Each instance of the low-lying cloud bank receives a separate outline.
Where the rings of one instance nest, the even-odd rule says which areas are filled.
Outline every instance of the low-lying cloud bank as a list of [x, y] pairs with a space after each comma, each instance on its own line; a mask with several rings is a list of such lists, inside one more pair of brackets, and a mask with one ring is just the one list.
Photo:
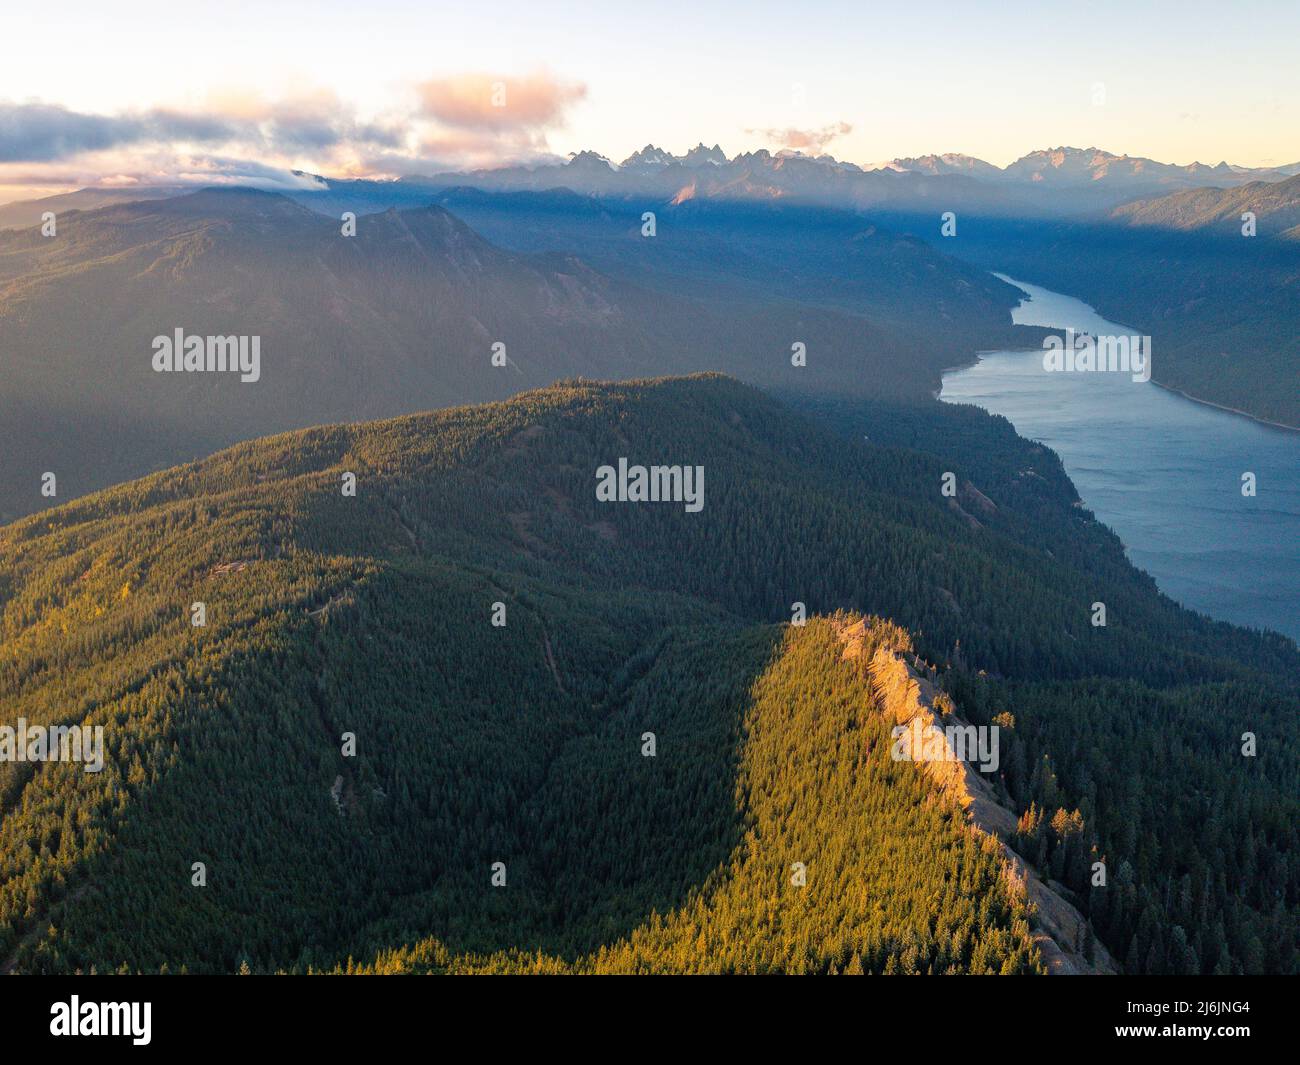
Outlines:
[[321, 90], [276, 100], [245, 93], [216, 94], [203, 109], [157, 108], [112, 114], [88, 113], [45, 101], [0, 101], [0, 186], [50, 187], [92, 184], [143, 185], [234, 182], [275, 187], [300, 187], [314, 179], [294, 171], [313, 170], [343, 175], [392, 176], [511, 162], [540, 162], [553, 159], [546, 135], [566, 124], [570, 109], [586, 98], [587, 88], [542, 71], [523, 76], [471, 73], [435, 78], [413, 85], [405, 103], [383, 114], [363, 116], [332, 92]]

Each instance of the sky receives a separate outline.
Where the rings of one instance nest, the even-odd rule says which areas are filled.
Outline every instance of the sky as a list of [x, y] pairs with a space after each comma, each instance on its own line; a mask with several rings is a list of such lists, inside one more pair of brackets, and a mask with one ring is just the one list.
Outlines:
[[1293, 50], [1300, 37], [1300, 0], [1245, 2], [951, 2], [677, 2], [502, 0], [444, 3], [438, 0], [146, 2], [0, 0], [0, 201], [94, 184], [242, 181], [292, 183], [292, 169], [335, 175], [386, 176], [554, 159], [588, 148], [618, 161], [649, 142], [679, 154], [700, 141], [733, 154], [762, 147], [824, 152], [862, 165], [934, 152], [962, 152], [1003, 165], [1032, 150], [1063, 145], [1098, 148], [1166, 161], [1276, 165], [1300, 161], [1300, 77]]

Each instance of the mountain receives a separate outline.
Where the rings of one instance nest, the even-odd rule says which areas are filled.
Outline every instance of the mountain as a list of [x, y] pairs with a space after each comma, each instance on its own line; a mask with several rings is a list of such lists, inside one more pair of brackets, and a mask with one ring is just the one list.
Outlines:
[[521, 252], [570, 251], [606, 274], [698, 299], [706, 293], [723, 300], [788, 300], [850, 312], [912, 339], [912, 350], [899, 352], [905, 364], [935, 348], [971, 347], [974, 333], [989, 340], [1006, 329], [1007, 310], [1019, 297], [1015, 289], [942, 253], [919, 239], [875, 224], [856, 213], [773, 202], [747, 202], [693, 198], [655, 206], [656, 239], [641, 238], [639, 207], [620, 200], [578, 195], [568, 191], [499, 193], [458, 187], [434, 194], [435, 200], [496, 243]]
[[[984, 208], [1011, 203], [1004, 192], [990, 184], [974, 182], [965, 173], [934, 175], [901, 171], [873, 172], [828, 156], [762, 149], [728, 158], [718, 145], [708, 148], [701, 144], [679, 157], [650, 145], [629, 157], [617, 168], [595, 152], [580, 152], [565, 163], [413, 176], [387, 183], [390, 196], [402, 198], [409, 187], [432, 189], [471, 187], [494, 192], [547, 192], [561, 188], [598, 197], [674, 201], [690, 198], [748, 202], [781, 201], [804, 205], [857, 210], [880, 204], [914, 204], [941, 201], [952, 210]], [[292, 194], [303, 203], [321, 202], [321, 192], [307, 191]]]
[[599, 180], [604, 177], [615, 172], [614, 164], [605, 156], [590, 150], [585, 150], [572, 155], [565, 167], [566, 171], [575, 175], [580, 180], [584, 175], [589, 180]]
[[1256, 235], [1277, 236], [1293, 241], [1300, 238], [1300, 176], [1276, 182], [1253, 181], [1230, 189], [1212, 188], [1185, 191], [1154, 199], [1138, 201], [1116, 209], [1111, 216], [1117, 222], [1136, 227], [1151, 227], [1182, 232], [1203, 230], [1234, 239], [1242, 237], [1243, 215], [1248, 212], [1255, 215]]
[[[1148, 158], [1119, 155], [1097, 148], [1061, 147], [1032, 151], [1002, 168], [970, 156], [951, 153], [896, 159], [869, 169], [930, 176], [969, 175], [987, 186], [996, 186], [1017, 205], [1016, 212], [1038, 216], [1092, 215], [1138, 199], [1200, 188], [1228, 189], [1252, 182], [1279, 182], [1300, 172], [1300, 164], [1273, 168], [1246, 168], [1222, 162], [1212, 166], [1197, 162], [1187, 165], [1163, 163]], [[977, 200], [962, 205], [981, 214], [997, 213], [997, 205]]]
[[[1196, 163], [1197, 170], [1156, 162], [1150, 159], [1117, 155], [1095, 148], [1060, 147], [1032, 152], [1009, 164], [1004, 171], [1005, 175], [1014, 180], [1062, 186], [1093, 186], [1099, 183], [1134, 185], [1156, 185], [1173, 183], [1203, 172]], [[1227, 167], [1203, 175], [1210, 178], [1235, 176]]]
[[[570, 190], [583, 195], [671, 200], [683, 197], [757, 201], [774, 200], [847, 210], [933, 208], [985, 215], [1021, 214], [1054, 217], [1094, 214], [1137, 199], [1195, 188], [1232, 188], [1252, 182], [1275, 182], [1300, 174], [1300, 162], [1285, 166], [1252, 168], [1228, 164], [1172, 164], [1090, 148], [1061, 147], [1032, 151], [1003, 168], [962, 153], [938, 153], [860, 166], [828, 156], [761, 149], [728, 157], [721, 147], [700, 144], [679, 156], [649, 143], [617, 165], [597, 151], [581, 150], [562, 162], [416, 175], [397, 180], [340, 179], [294, 171], [294, 177], [311, 179], [304, 188], [287, 193], [307, 205], [336, 215], [343, 210], [365, 213], [423, 205], [429, 188], [471, 187], [497, 192]], [[0, 229], [37, 224], [42, 209], [86, 209], [183, 193], [183, 188], [91, 189], [61, 196], [0, 206]]]
[[[461, 971], [1028, 972], [1088, 969], [1151, 972], [1294, 971], [1298, 893], [1295, 720], [1300, 660], [1293, 642], [1208, 621], [1177, 607], [1125, 561], [1122, 544], [1081, 509], [1056, 456], [976, 409], [803, 397], [796, 409], [735, 381], [713, 375], [618, 384], [568, 382], [498, 403], [270, 437], [0, 527], [0, 714], [5, 724], [104, 726], [103, 771], [68, 762], [0, 762], [0, 966], [7, 971]], [[1001, 729], [1000, 766], [975, 776], [891, 757], [892, 724], [913, 720]], [[620, 460], [703, 467], [701, 505], [599, 501], [599, 469]], [[1260, 758], [1240, 756], [1244, 730], [1259, 735]], [[1089, 623], [1093, 600], [1109, 604], [1110, 626]], [[955, 471], [957, 496], [940, 494], [943, 471]], [[812, 620], [790, 625], [795, 602]]]
[[668, 152], [651, 144], [632, 154], [619, 165], [618, 171], [629, 174], [652, 174], [673, 166], [692, 168], [726, 165], [729, 159], [717, 144], [708, 149], [701, 143], [682, 156], [675, 156]]
[[[280, 196], [248, 190], [211, 190], [173, 199], [71, 215], [51, 240], [30, 229], [0, 238], [0, 340], [9, 363], [1, 405], [26, 444], [20, 478], [29, 500], [36, 470], [64, 470], [69, 493], [98, 486], [278, 428], [376, 416], [460, 401], [505, 396], [523, 386], [598, 367], [616, 374], [648, 369], [651, 353], [672, 363], [683, 342], [672, 323], [659, 329], [661, 303], [597, 275], [572, 258], [526, 259], [498, 250], [438, 207], [366, 217], [354, 239], [341, 236], [339, 226]], [[180, 329], [198, 336], [258, 336], [263, 363], [253, 383], [227, 373], [160, 374], [153, 369], [153, 339]], [[492, 344], [507, 343], [507, 365], [492, 366]]]
[[933, 175], [948, 174], [966, 174], [972, 176], [996, 179], [1003, 173], [999, 168], [980, 159], [957, 153], [945, 153], [941, 155], [928, 155], [920, 157], [896, 159], [887, 165], [896, 170], [904, 172], [916, 172]]
[[1061, 189], [1113, 190], [1128, 198], [1176, 189], [1210, 185], [1222, 187], [1254, 180], [1280, 180], [1295, 173], [1295, 167], [1269, 168], [1248, 168], [1230, 165], [1224, 162], [1211, 166], [1197, 162], [1187, 165], [1162, 163], [1148, 158], [1119, 155], [1095, 148], [1060, 147], [1032, 152], [1009, 164], [1002, 173], [1008, 179]]
[[652, 173], [675, 164], [680, 161], [670, 153], [653, 145], [648, 143], [644, 148], [634, 153], [622, 161], [619, 165], [619, 170], [628, 173]]
[[680, 161], [683, 166], [690, 168], [727, 165], [729, 159], [717, 143], [711, 148], [707, 148], [702, 142], [695, 147], [690, 149]]
[[[15, 517], [52, 502], [40, 493], [44, 473], [56, 474], [57, 501], [266, 433], [321, 423], [382, 417], [445, 405], [500, 398], [568, 376], [623, 377], [715, 369], [784, 387], [921, 396], [934, 389], [956, 343], [968, 349], [1009, 336], [1014, 289], [921, 243], [861, 227], [860, 220], [835, 216], [816, 271], [800, 259], [797, 221], [752, 217], [744, 240], [721, 219], [684, 241], [667, 215], [654, 242], [641, 237], [641, 211], [561, 197], [544, 203], [546, 222], [596, 234], [579, 245], [597, 253], [598, 269], [556, 241], [512, 251], [490, 243], [424, 193], [424, 206], [361, 216], [351, 237], [341, 224], [275, 193], [221, 189], [67, 215], [52, 239], [32, 229], [0, 234], [0, 346], [6, 361], [0, 420], [12, 435], [0, 481], [0, 517]], [[156, 372], [154, 338], [171, 338], [179, 328], [185, 336], [257, 339], [261, 358], [256, 381], [227, 372]], [[769, 251], [790, 252], [788, 265], [774, 276]], [[811, 353], [804, 367], [791, 365], [796, 342]], [[519, 214], [503, 230], [525, 231]]]
[[[0, 234], [0, 341], [9, 358], [0, 412], [15, 441], [0, 472], [0, 519], [50, 504], [39, 492], [43, 474], [60, 474], [60, 500], [253, 436], [315, 423], [394, 415], [427, 407], [498, 398], [575, 373], [604, 378], [718, 369], [761, 384], [920, 397], [937, 388], [941, 371], [983, 347], [1037, 344], [1042, 337], [1009, 328], [1016, 291], [985, 273], [991, 269], [1079, 296], [1155, 342], [1154, 378], [1161, 385], [1274, 422], [1300, 427], [1292, 329], [1296, 299], [1291, 241], [1273, 240], [1279, 225], [1293, 230], [1295, 178], [1162, 196], [1070, 221], [1050, 220], [1020, 197], [1029, 188], [1050, 200], [1102, 166], [1082, 187], [1109, 186], [1146, 164], [1094, 151], [1037, 152], [1039, 169], [1071, 179], [993, 180], [961, 173], [863, 173], [825, 158], [758, 152], [719, 164], [710, 148], [697, 151], [698, 167], [648, 146], [634, 168], [620, 168], [589, 152], [565, 166], [474, 175], [486, 185], [548, 185], [513, 189], [423, 182], [318, 181], [262, 219], [237, 206], [263, 194], [221, 190], [63, 215], [55, 241], [31, 230]], [[201, 375], [156, 375], [148, 368], [151, 341], [192, 321], [206, 334], [261, 336], [269, 375], [239, 388]], [[1222, 239], [1246, 202], [1258, 208], [1260, 235], [1252, 245]], [[488, 239], [450, 228], [441, 236], [430, 205], [444, 207]], [[955, 239], [938, 238], [937, 213], [952, 208], [962, 219]], [[796, 378], [783, 355], [797, 342], [815, 354]], [[356, 238], [339, 237], [344, 211], [361, 216]], [[491, 347], [505, 343], [508, 365], [491, 366]], [[647, 210], [658, 220], [654, 240], [641, 236]], [[66, 383], [95, 381], [93, 401]], [[979, 170], [968, 157], [948, 157], [948, 166]], [[548, 187], [559, 178], [589, 191]]]
[[932, 154], [861, 167], [823, 155], [758, 150], [727, 157], [720, 147], [699, 145], [678, 157], [649, 143], [617, 167], [596, 152], [580, 152], [564, 163], [410, 177], [396, 183], [434, 187], [469, 186], [491, 191], [546, 191], [563, 187], [585, 195], [763, 201], [783, 200], [798, 204], [856, 210], [909, 210], [941, 203], [941, 209], [980, 214], [1018, 213], [1037, 217], [1093, 214], [1139, 198], [1196, 187], [1231, 187], [1254, 181], [1279, 181], [1300, 172], [1300, 165], [1272, 168], [1246, 168], [1225, 163], [1177, 165], [1090, 148], [1059, 147], [1031, 152], [1002, 168], [961, 153]]
[[36, 199], [12, 202], [0, 205], [0, 230], [17, 229], [41, 225], [45, 214], [53, 211], [57, 220], [69, 211], [89, 211], [112, 205], [162, 199], [183, 194], [186, 190], [179, 187], [114, 187], [96, 188], [92, 187]]
[[[1283, 426], [1300, 429], [1300, 276], [1297, 272], [1297, 237], [1300, 233], [1300, 177], [1268, 182], [1252, 181], [1235, 188], [1190, 190], [1138, 200], [1089, 219], [1049, 221], [1019, 217], [990, 217], [969, 221], [944, 248], [974, 264], [1083, 299], [1109, 320], [1152, 338], [1152, 380], [1189, 396]], [[923, 215], [881, 214], [881, 222], [895, 231], [930, 232], [930, 219]], [[1244, 236], [1242, 215], [1248, 211], [1255, 215], [1255, 235]]]

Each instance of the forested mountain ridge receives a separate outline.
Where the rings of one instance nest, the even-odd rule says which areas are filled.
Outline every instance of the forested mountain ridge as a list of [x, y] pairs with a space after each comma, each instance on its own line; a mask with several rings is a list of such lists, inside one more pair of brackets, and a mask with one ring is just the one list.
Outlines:
[[18, 229], [41, 226], [47, 212], [55, 213], [56, 218], [65, 212], [76, 210], [92, 210], [109, 205], [170, 197], [185, 194], [183, 188], [140, 188], [87, 187], [70, 192], [0, 204], [0, 229]]
[[[913, 765], [890, 758], [891, 726], [923, 715], [929, 728], [940, 722], [932, 697], [881, 679], [877, 666], [886, 660], [912, 678], [910, 641], [901, 628], [878, 620], [839, 614], [785, 630], [779, 653], [753, 685], [745, 719], [735, 798], [745, 812], [746, 836], [727, 862], [677, 909], [651, 917], [618, 941], [572, 960], [512, 950], [487, 955], [455, 954], [435, 938], [380, 953], [369, 962], [350, 962], [331, 971], [354, 973], [621, 973], [654, 972], [957, 973], [1108, 972], [1113, 966], [1104, 949], [1090, 940], [1076, 910], [1046, 889], [993, 835], [962, 814], [967, 796], [931, 782], [928, 764]], [[958, 857], [961, 881], [934, 882], [934, 868]], [[781, 861], [799, 856], [803, 883]], [[1007, 834], [1014, 835], [1015, 817], [1004, 810]], [[915, 852], [918, 838], [935, 848]]]
[[1112, 210], [1110, 217], [1127, 225], [1157, 227], [1174, 230], [1210, 230], [1216, 235], [1236, 240], [1242, 237], [1246, 214], [1254, 216], [1257, 235], [1293, 240], [1300, 239], [1300, 176], [1277, 182], [1254, 182], [1233, 188], [1210, 188], [1185, 191], [1158, 198], [1137, 201]]
[[[834, 876], [871, 878], [900, 909], [791, 911], [780, 937], [766, 938], [764, 879], [738, 850], [753, 817], [815, 787], [783, 753], [755, 761], [743, 725], [797, 707], [797, 726], [770, 734], [792, 743], [829, 703], [820, 622], [800, 637], [776, 628], [800, 601], [811, 614], [856, 609], [903, 624], [972, 723], [1012, 720], [995, 788], [1021, 817], [1012, 844], [1071, 896], [1127, 971], [1291, 970], [1295, 965], [1296, 841], [1294, 719], [1299, 665], [1293, 642], [1206, 621], [1177, 608], [1123, 560], [1122, 546], [1080, 507], [1054, 456], [971, 409], [835, 404], [804, 416], [750, 388], [715, 376], [609, 385], [573, 381], [501, 403], [265, 438], [0, 528], [0, 713], [6, 721], [104, 724], [108, 757], [100, 775], [70, 764], [0, 765], [0, 961], [17, 969], [326, 969], [433, 940], [454, 959], [547, 956], [568, 967], [616, 949], [638, 965], [703, 966], [684, 939], [660, 936], [654, 915], [695, 923], [709, 943], [731, 936], [735, 969], [998, 970], [1036, 967], [1009, 896], [960, 821], [928, 820], [916, 847], [868, 873], [876, 854], [845, 846], [856, 792], [816, 786], [828, 812], [768, 823], [844, 858]], [[704, 466], [704, 508], [597, 501], [594, 471], [619, 459]], [[909, 867], [971, 888], [947, 899], [926, 928], [908, 921]], [[859, 796], [896, 817], [914, 816], [900, 767], [887, 758]], [[1092, 855], [1106, 860], [1114, 891], [1089, 888]], [[1087, 619], [1094, 599], [1109, 604], [1112, 622], [1099, 630]], [[940, 495], [943, 471], [955, 470], [963, 489], [954, 501]], [[1258, 732], [1260, 757], [1241, 758], [1239, 735]], [[844, 924], [814, 956], [824, 920]], [[836, 698], [856, 700], [853, 676], [844, 674]], [[192, 886], [192, 863], [206, 863], [207, 886]], [[356, 736], [357, 757], [340, 755], [344, 732]], [[506, 887], [492, 888], [493, 863], [505, 863]], [[640, 753], [646, 731], [660, 744], [654, 759]], [[775, 790], [736, 785], [777, 775]]]
[[[839, 637], [845, 645], [843, 657], [861, 660], [867, 669], [881, 709], [887, 720], [909, 730], [907, 748], [926, 776], [964, 811], [973, 832], [1000, 845], [1006, 875], [1026, 903], [1035, 942], [1048, 972], [1055, 974], [1113, 974], [1118, 968], [1104, 946], [1097, 943], [1089, 921], [1059, 892], [1008, 845], [1017, 841], [1019, 822], [1000, 791], [976, 769], [977, 757], [960, 755], [946, 729], [970, 727], [953, 700], [934, 685], [935, 671], [901, 649], [884, 646], [869, 647], [866, 639], [871, 623], [865, 620], [840, 626]], [[926, 745], [937, 742], [950, 757], [943, 761], [922, 758]], [[1095, 849], [1089, 857], [1100, 858]], [[1009, 727], [1006, 719], [998, 727]]]

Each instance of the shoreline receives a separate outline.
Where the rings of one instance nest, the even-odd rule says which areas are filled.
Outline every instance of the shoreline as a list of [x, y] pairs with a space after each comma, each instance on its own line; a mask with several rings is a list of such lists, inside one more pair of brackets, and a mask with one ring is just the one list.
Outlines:
[[1195, 396], [1174, 386], [1161, 383], [1153, 377], [1149, 382], [1164, 390], [1182, 397], [1192, 402], [1210, 407], [1240, 416], [1258, 424], [1294, 433], [1300, 433], [1300, 426], [1295, 426], [1280, 422], [1276, 422], [1253, 414], [1249, 412]]
[[[984, 355], [997, 351], [1005, 350], [1010, 351], [1017, 351], [1022, 349], [1008, 349], [986, 348], [973, 352], [968, 360], [954, 365], [941, 368], [939, 372], [940, 379], [938, 387], [932, 390], [932, 397], [937, 401], [944, 402], [941, 398], [944, 377], [951, 372], [957, 372], [972, 368], [980, 363]], [[1029, 351], [1036, 350], [1031, 348], [1022, 350]]]
[[[1300, 432], [1300, 426], [1270, 420], [1247, 411], [1193, 395], [1177, 387], [1160, 382], [1152, 376], [1148, 381], [1165, 391], [1179, 396], [1192, 402], [1244, 417], [1258, 424], [1290, 432]], [[1019, 306], [1032, 301], [1032, 293], [1027, 292], [1023, 286], [1031, 284], [1027, 282], [1020, 282], [996, 271], [989, 271], [997, 278], [1019, 289], [1026, 297]], [[959, 366], [944, 368], [941, 372], [940, 388], [935, 394], [935, 399], [939, 398], [942, 391], [942, 377], [951, 371], [965, 369], [977, 363], [982, 352], [977, 352], [974, 360]], [[1085, 303], [1080, 297], [1067, 296], [1083, 304], [1093, 313], [1101, 316], [1102, 312], [1090, 304]], [[1038, 326], [1043, 329], [1054, 330], [1065, 328], [1061, 326]], [[1031, 352], [1037, 349], [1023, 349]], [[1030, 286], [1041, 288], [1045, 286]], [[1050, 292], [1055, 290], [1043, 289]]]
[[[1193, 395], [1172, 385], [1165, 384], [1152, 377], [1149, 382], [1165, 391], [1195, 403], [1239, 416], [1257, 424], [1291, 433], [1300, 433], [1300, 426], [1270, 420], [1241, 409], [1235, 408]], [[982, 356], [994, 351], [1006, 351], [1014, 353], [1028, 353], [1038, 351], [1034, 348], [1016, 349], [984, 349], [976, 352], [966, 361], [940, 369], [940, 386], [932, 392], [933, 398], [942, 402], [943, 380], [947, 374], [972, 368], [982, 360]]]
[[[1182, 608], [1221, 623], [1278, 634], [1294, 644], [1300, 643], [1300, 633], [1288, 625], [1290, 614], [1267, 603], [1253, 603], [1243, 593], [1252, 578], [1240, 566], [1200, 566], [1193, 551], [1185, 552], [1178, 545], [1144, 536], [1142, 520], [1152, 514], [1122, 501], [1123, 491], [1106, 499], [1107, 479], [1088, 467], [1107, 467], [1106, 461], [1090, 462], [1087, 444], [1076, 454], [1068, 444], [1073, 435], [1055, 436], [1056, 394], [1050, 386], [1043, 392], [1029, 388], [1029, 405], [1017, 414], [1011, 409], [999, 410], [999, 395], [1021, 395], [1013, 380], [1018, 373], [1037, 377], [1034, 366], [1019, 361], [1038, 354], [1034, 349], [982, 351], [943, 372], [936, 399], [939, 403], [970, 406], [1005, 419], [1018, 436], [1054, 451], [1081, 503], [1120, 541], [1129, 564], [1152, 578], [1160, 592]], [[1194, 440], [1204, 437], [1240, 442], [1248, 449], [1254, 447], [1292, 467], [1297, 427], [1272, 422], [1212, 401], [1203, 400], [1152, 379], [1162, 393], [1246, 419], [1266, 429], [1261, 437], [1237, 421], [1214, 421], [1215, 415], [1189, 408], [1171, 410], [1152, 392], [1126, 400], [1123, 417], [1107, 423], [1105, 405], [1086, 409], [1073, 426], [1087, 432], [1096, 417], [1118, 431], [1126, 424], [1143, 434], [1152, 427], [1147, 418], [1168, 418], [1176, 437], [1194, 449]], [[944, 395], [948, 373], [959, 375], [996, 356], [996, 374], [1010, 374], [1007, 390], [976, 384], [971, 395]], [[1212, 518], [1200, 517], [1194, 504], [1187, 512], [1217, 540], [1226, 526]], [[1292, 529], [1300, 511], [1285, 501], [1280, 513], [1285, 529]], [[1138, 484], [1139, 489], [1168, 487], [1160, 478]], [[1284, 566], [1276, 571], [1277, 582], [1291, 584]], [[1040, 409], [1033, 406], [1040, 394], [1049, 398]], [[1217, 460], [1207, 450], [1203, 462], [1213, 466]], [[1252, 525], [1255, 541], [1268, 535]], [[1037, 432], [1025, 425], [1022, 417], [1035, 424]], [[959, 379], [954, 391], [963, 391]], [[1221, 584], [1224, 594], [1214, 591]]]

